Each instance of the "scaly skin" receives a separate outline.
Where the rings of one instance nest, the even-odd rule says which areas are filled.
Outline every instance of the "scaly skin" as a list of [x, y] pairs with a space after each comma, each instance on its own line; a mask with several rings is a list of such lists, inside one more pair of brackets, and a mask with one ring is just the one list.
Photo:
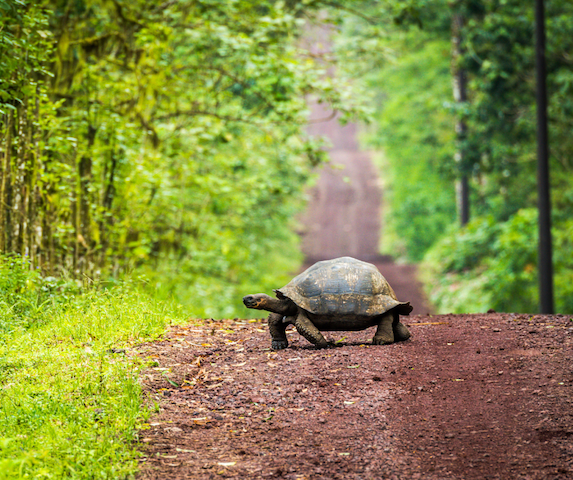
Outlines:
[[393, 326], [394, 320], [394, 314], [390, 312], [383, 315], [379, 322], [377, 330], [374, 336], [372, 341], [373, 345], [382, 345], [394, 343], [395, 339], [394, 331]]
[[277, 350], [284, 349], [288, 347], [288, 340], [285, 331], [288, 324], [283, 323], [283, 315], [275, 313], [270, 313], [268, 320], [269, 331], [272, 339], [272, 349]]
[[243, 298], [243, 302], [247, 308], [263, 310], [283, 315], [293, 315], [297, 313], [297, 308], [291, 300], [283, 299], [273, 298], [265, 294], [262, 293], [258, 294], [248, 295]]
[[294, 323], [295, 327], [300, 334], [310, 342], [318, 348], [326, 348], [328, 345], [327, 341], [316, 327], [301, 310], [298, 314]]

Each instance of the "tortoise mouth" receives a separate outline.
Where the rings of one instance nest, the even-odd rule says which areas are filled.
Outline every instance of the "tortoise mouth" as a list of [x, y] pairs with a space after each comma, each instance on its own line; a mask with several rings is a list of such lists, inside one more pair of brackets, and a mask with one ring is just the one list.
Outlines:
[[258, 299], [255, 297], [251, 295], [246, 295], [248, 296], [243, 297], [243, 301], [244, 305], [248, 308], [254, 308], [260, 303], [260, 299]]

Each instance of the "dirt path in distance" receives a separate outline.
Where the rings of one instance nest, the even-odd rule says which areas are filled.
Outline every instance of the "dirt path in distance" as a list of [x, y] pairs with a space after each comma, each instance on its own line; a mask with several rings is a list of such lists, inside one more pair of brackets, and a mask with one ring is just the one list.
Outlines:
[[330, 151], [331, 163], [323, 166], [316, 184], [309, 192], [310, 200], [305, 214], [301, 217], [302, 229], [302, 249], [306, 257], [306, 267], [319, 260], [331, 259], [342, 256], [350, 256], [374, 263], [392, 286], [399, 300], [408, 301], [413, 305], [415, 314], [424, 314], [432, 311], [418, 280], [416, 266], [393, 263], [392, 258], [380, 256], [379, 251], [380, 243], [382, 191], [377, 170], [368, 152], [360, 151], [357, 139], [357, 125], [352, 123], [342, 126], [335, 117], [325, 121], [318, 120], [330, 118], [332, 112], [316, 104], [312, 106], [311, 123], [308, 129], [310, 135], [329, 138], [331, 145]]
[[448, 479], [456, 480], [573, 479], [573, 372], [570, 365], [573, 352], [573, 321], [572, 317], [501, 314], [418, 316], [402, 318], [414, 334], [409, 341], [386, 346], [369, 345], [374, 330], [335, 334], [339, 347], [317, 351], [293, 330], [288, 336], [291, 344], [287, 350], [271, 351], [269, 334], [263, 322], [252, 320], [226, 320], [173, 328], [162, 342], [141, 346], [136, 354], [157, 361], [143, 376], [145, 390], [161, 409], [140, 436], [145, 453], [138, 480], [219, 479], [323, 479], [327, 480]]
[[322, 167], [316, 184], [309, 192], [310, 200], [305, 213], [301, 219], [303, 225], [302, 248], [309, 262], [334, 258], [346, 255], [368, 261], [377, 257], [379, 253], [380, 218], [381, 192], [377, 173], [368, 153], [360, 151], [357, 139], [357, 125], [352, 123], [342, 126], [336, 117], [331, 118], [332, 112], [318, 104], [313, 104], [308, 132], [310, 136], [327, 138], [331, 143], [329, 151], [331, 162]]

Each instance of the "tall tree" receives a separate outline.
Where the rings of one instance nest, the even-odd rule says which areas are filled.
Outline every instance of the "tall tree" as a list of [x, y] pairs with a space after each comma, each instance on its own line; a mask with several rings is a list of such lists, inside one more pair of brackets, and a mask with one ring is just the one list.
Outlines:
[[456, 186], [460, 223], [463, 227], [468, 223], [470, 214], [470, 203], [468, 174], [465, 167], [466, 155], [466, 141], [467, 127], [463, 112], [467, 101], [467, 78], [465, 70], [462, 65], [462, 56], [464, 52], [462, 35], [464, 22], [464, 17], [458, 2], [452, 4], [453, 13], [452, 18], [452, 67], [453, 93], [454, 99], [457, 104], [458, 115], [455, 128], [457, 137], [457, 150], [455, 154], [455, 159], [460, 171]]
[[537, 113], [538, 191], [539, 253], [539, 273], [540, 307], [541, 313], [554, 314], [553, 281], [550, 191], [549, 162], [549, 147], [547, 117], [547, 96], [545, 52], [546, 48], [545, 27], [545, 12], [543, 0], [536, 0], [535, 18], [536, 28], [536, 93]]

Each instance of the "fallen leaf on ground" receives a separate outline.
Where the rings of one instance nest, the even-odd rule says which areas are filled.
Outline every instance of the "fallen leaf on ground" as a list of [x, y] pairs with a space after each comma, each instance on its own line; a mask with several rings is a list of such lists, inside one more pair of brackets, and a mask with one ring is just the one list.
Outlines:
[[202, 417], [198, 418], [193, 418], [192, 421], [197, 425], [204, 425], [208, 423], [209, 421], [207, 417]]

